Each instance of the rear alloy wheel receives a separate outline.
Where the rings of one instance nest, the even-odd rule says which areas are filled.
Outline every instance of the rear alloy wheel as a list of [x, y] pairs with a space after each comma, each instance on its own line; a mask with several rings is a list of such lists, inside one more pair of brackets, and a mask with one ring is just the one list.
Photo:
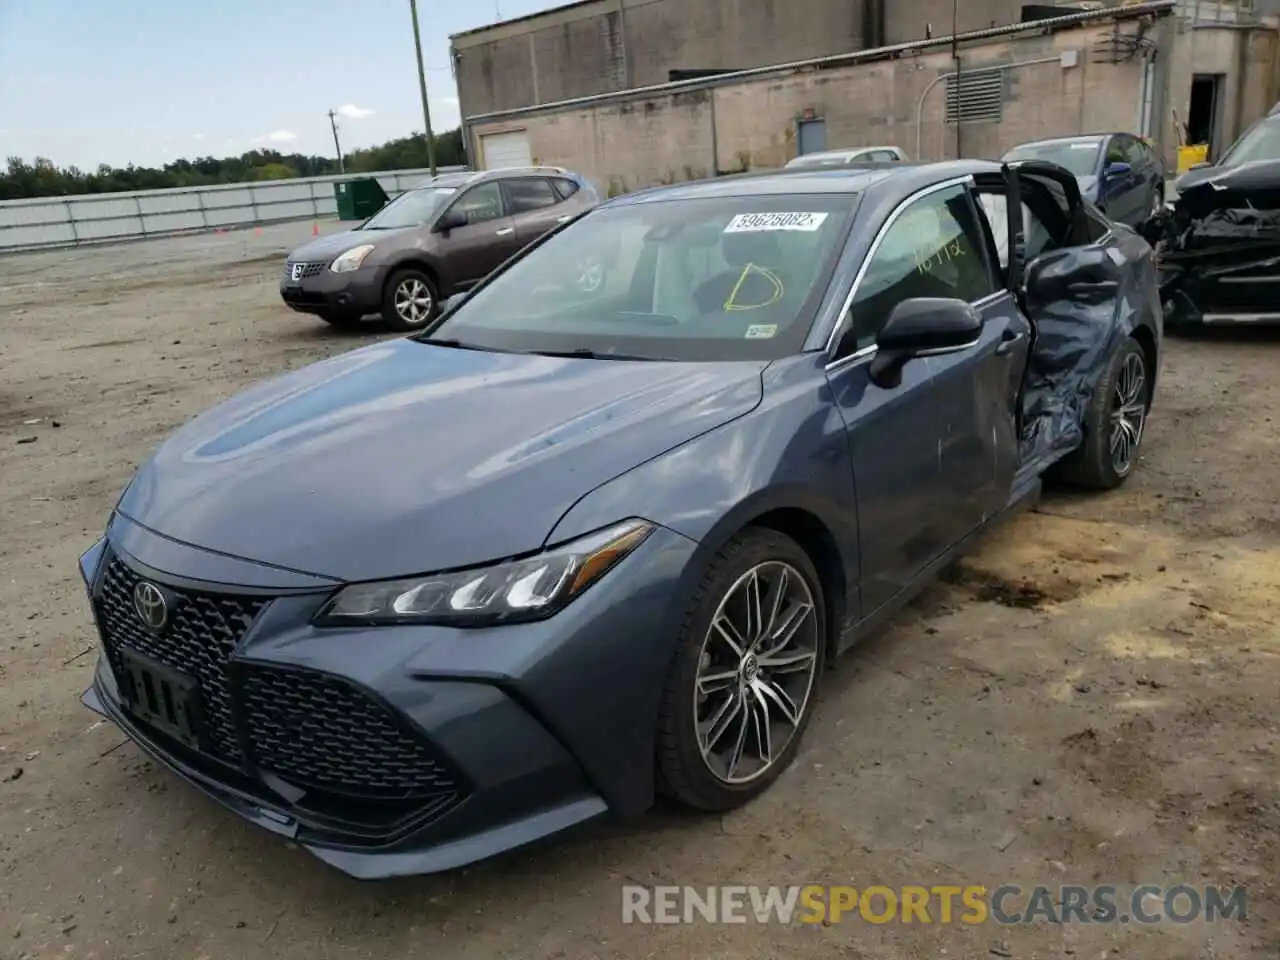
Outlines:
[[1109, 444], [1112, 460], [1112, 468], [1116, 475], [1122, 479], [1130, 474], [1136, 463], [1147, 414], [1147, 392], [1145, 358], [1140, 350], [1126, 353], [1113, 392]]
[[1135, 339], [1129, 337], [1114, 354], [1096, 388], [1086, 412], [1083, 444], [1060, 464], [1060, 475], [1068, 482], [1097, 489], [1111, 489], [1123, 484], [1137, 465], [1151, 399], [1151, 376], [1146, 355]]
[[659, 765], [662, 788], [684, 803], [706, 810], [725, 810], [741, 805], [764, 791], [792, 761], [812, 712], [815, 691], [822, 672], [827, 634], [821, 584], [807, 555], [793, 540], [773, 530], [755, 529], [738, 536], [717, 555], [686, 620], [664, 696], [659, 728]]
[[382, 314], [387, 325], [394, 330], [407, 332], [423, 328], [433, 320], [439, 311], [439, 299], [435, 285], [429, 276], [420, 270], [411, 268], [396, 272], [386, 284]]

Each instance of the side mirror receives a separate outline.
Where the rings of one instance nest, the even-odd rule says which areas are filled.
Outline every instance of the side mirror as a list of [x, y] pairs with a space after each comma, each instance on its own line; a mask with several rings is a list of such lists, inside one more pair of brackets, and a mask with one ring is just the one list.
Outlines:
[[919, 357], [957, 352], [976, 345], [981, 337], [983, 318], [971, 305], [961, 300], [945, 298], [912, 298], [898, 302], [877, 337], [877, 353], [870, 366], [870, 375], [873, 382], [885, 389], [895, 388], [901, 384], [902, 370], [908, 362]]
[[433, 228], [433, 232], [444, 233], [468, 225], [468, 221], [464, 212], [451, 209], [444, 212], [436, 222]]
[[441, 316], [451, 313], [463, 304], [470, 297], [470, 292], [462, 292], [453, 295], [445, 300], [442, 305]]
[[1131, 165], [1127, 162], [1120, 161], [1108, 163], [1103, 174], [1107, 178], [1111, 178], [1121, 176], [1127, 174], [1132, 170]]

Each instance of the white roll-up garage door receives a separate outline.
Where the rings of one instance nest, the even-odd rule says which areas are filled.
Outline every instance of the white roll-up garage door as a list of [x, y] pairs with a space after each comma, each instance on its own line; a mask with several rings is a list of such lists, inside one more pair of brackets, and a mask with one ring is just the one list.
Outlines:
[[482, 156], [485, 169], [493, 169], [532, 166], [532, 157], [527, 134], [525, 130], [481, 136]]

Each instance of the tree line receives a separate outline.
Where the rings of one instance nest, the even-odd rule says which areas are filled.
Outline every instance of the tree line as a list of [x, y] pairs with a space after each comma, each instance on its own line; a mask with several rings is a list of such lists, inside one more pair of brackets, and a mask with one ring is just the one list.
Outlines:
[[[236, 157], [179, 159], [158, 168], [130, 165], [123, 168], [101, 165], [92, 173], [73, 167], [60, 168], [47, 158], [38, 157], [31, 163], [15, 156], [7, 159], [7, 169], [0, 173], [0, 200], [102, 193], [273, 180], [338, 174], [337, 158], [280, 153], [274, 150], [252, 150]], [[346, 173], [353, 174], [376, 171], [423, 168], [429, 166], [425, 138], [418, 133], [373, 147], [354, 150], [344, 155]], [[466, 161], [460, 128], [433, 136], [437, 166], [463, 165]]]

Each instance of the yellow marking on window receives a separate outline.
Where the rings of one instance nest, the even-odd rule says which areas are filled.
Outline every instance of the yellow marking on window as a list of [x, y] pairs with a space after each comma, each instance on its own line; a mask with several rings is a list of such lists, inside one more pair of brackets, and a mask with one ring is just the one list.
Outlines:
[[[749, 262], [744, 268], [723, 306], [724, 312], [742, 312], [766, 308], [778, 302], [784, 294], [784, 286], [781, 280], [772, 271]], [[763, 302], [752, 304], [739, 304], [736, 298], [751, 272], [766, 278], [773, 285], [773, 292], [770, 298]]]

